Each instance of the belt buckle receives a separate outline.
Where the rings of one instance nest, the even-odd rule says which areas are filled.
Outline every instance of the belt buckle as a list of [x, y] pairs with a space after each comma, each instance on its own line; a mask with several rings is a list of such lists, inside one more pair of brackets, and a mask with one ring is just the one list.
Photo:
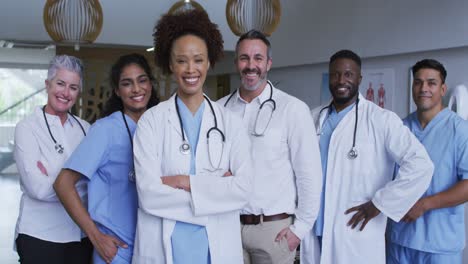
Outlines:
[[263, 223], [263, 215], [255, 215], [251, 214], [253, 215], [245, 215], [245, 219], [244, 224], [249, 225], [257, 225], [261, 223]]
[[256, 225], [260, 224], [261, 220], [261, 217], [258, 215], [250, 215], [249, 219], [250, 218], [249, 224], [252, 225]]
[[251, 224], [254, 225], [262, 224], [263, 222], [263, 214], [259, 215], [252, 215], [252, 219]]

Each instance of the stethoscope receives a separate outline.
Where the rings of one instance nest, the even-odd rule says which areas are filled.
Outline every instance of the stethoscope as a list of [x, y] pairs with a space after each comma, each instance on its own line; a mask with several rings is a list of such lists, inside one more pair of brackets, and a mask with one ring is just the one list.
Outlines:
[[[273, 114], [273, 113], [276, 109], [276, 101], [272, 98], [273, 92], [273, 87], [270, 81], [267, 81], [268, 84], [270, 88], [270, 95], [269, 99], [268, 99], [261, 103], [261, 104], [258, 110], [253, 129], [252, 135], [259, 137], [264, 136], [266, 130], [272, 118]], [[265, 105], [272, 105], [270, 106], [272, 110], [267, 123], [263, 130], [259, 133], [258, 131], [257, 133], [257, 127], [259, 116], [261, 111]], [[237, 90], [230, 95], [224, 105], [225, 108], [229, 102], [234, 95], [237, 91]]]
[[[214, 126], [209, 129], [206, 134], [208, 147], [208, 153], [210, 164], [215, 170], [219, 170], [222, 158], [222, 154], [224, 151], [225, 136], [223, 132], [218, 128], [217, 122], [217, 118], [213, 107], [210, 101], [207, 96], [203, 95], [209, 106], [213, 116], [214, 120]], [[212, 157], [210, 149], [210, 135], [212, 132], [216, 132], [220, 134], [222, 139], [221, 143], [222, 143], [221, 155], [217, 164], [217, 166], [213, 166]], [[182, 120], [177, 102], [178, 95], [176, 93], [175, 98], [175, 105], [180, 125], [182, 139], [182, 143], [179, 148], [180, 152], [185, 155], [190, 154], [191, 147], [189, 143], [185, 137]]]
[[[123, 110], [121, 110], [122, 117], [124, 121], [129, 138], [132, 148], [132, 154], [133, 152], [133, 142], [132, 137], [127, 121]], [[135, 176], [135, 172], [134, 168], [135, 168], [134, 164], [134, 160], [132, 158], [133, 162], [133, 169], [129, 171], [128, 176], [129, 181], [130, 181], [134, 182], [136, 177]]]
[[[63, 154], [64, 150], [64, 149], [63, 145], [57, 142], [52, 133], [46, 117], [45, 110], [46, 105], [44, 105], [42, 109], [43, 114], [46, 125], [50, 136], [55, 145], [55, 149], [59, 154]], [[76, 117], [72, 114], [69, 112], [68, 112], [79, 125], [85, 137], [86, 135], [86, 133], [83, 127]]]
[[[357, 98], [356, 101], [355, 120], [353, 136], [353, 142], [352, 146], [347, 155], [348, 158], [352, 160], [356, 159], [358, 156], [358, 152], [356, 146], [356, 136], [357, 132], [358, 116], [358, 112], [359, 98]], [[319, 118], [320, 120], [320, 116], [325, 109], [330, 110], [332, 106], [333, 102], [332, 102], [327, 106], [322, 108], [319, 113]], [[323, 123], [325, 123], [325, 118], [322, 123], [322, 124], [318, 123], [317, 128], [318, 128], [317, 135], [321, 135], [322, 133], [322, 127]]]

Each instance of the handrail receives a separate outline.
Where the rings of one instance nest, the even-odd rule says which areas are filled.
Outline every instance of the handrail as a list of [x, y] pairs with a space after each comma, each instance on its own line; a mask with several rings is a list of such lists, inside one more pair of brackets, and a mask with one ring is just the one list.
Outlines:
[[0, 112], [0, 116], [7, 112], [11, 109], [19, 105], [32, 97], [37, 94], [41, 92], [47, 88], [43, 88], [34, 92], [29, 95], [28, 95], [22, 99], [12, 105], [1, 111]]

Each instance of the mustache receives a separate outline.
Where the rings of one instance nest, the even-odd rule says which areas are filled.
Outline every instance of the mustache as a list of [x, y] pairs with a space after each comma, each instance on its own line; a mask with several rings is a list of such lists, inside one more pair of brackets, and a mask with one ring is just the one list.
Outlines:
[[261, 73], [260, 70], [253, 68], [252, 69], [246, 68], [248, 69], [244, 69], [242, 72], [242, 74], [247, 74], [254, 73], [259, 74]]
[[431, 96], [431, 93], [429, 92], [421, 92], [416, 95], [420, 96]]

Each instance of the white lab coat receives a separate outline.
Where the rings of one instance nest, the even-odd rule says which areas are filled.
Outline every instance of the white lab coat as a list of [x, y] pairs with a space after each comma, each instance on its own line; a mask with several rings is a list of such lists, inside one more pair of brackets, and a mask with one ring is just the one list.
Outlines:
[[[303, 241], [301, 248], [301, 264], [319, 263], [324, 264], [357, 263], [381, 264], [385, 263], [385, 235], [387, 217], [398, 222], [421, 196], [429, 185], [433, 171], [433, 165], [425, 149], [404, 125], [399, 117], [392, 112], [383, 109], [359, 95], [358, 125], [356, 135], [356, 146], [359, 156], [353, 160], [349, 159], [347, 155], [352, 146], [356, 107], [351, 110], [341, 121], [332, 134], [328, 156], [327, 175], [325, 185], [325, 216], [321, 255], [313, 230]], [[351, 229], [347, 223], [355, 213], [343, 214], [347, 209], [364, 203], [371, 200], [382, 213], [369, 221], [364, 230], [359, 232], [360, 223], [355, 229]], [[322, 124], [328, 112], [321, 107], [311, 112], [317, 125], [318, 120]], [[395, 163], [400, 165], [399, 172], [392, 181]]]
[[[79, 144], [85, 135], [76, 120], [69, 114], [64, 125], [58, 116], [46, 114], [47, 121], [51, 132], [56, 141], [64, 146], [64, 152], [60, 155], [56, 150], [44, 118], [42, 107], [36, 107], [33, 113], [17, 124], [15, 131], [15, 158], [20, 178], [20, 185], [22, 193], [18, 218], [15, 231], [15, 240], [18, 234], [25, 234], [43, 240], [58, 243], [64, 243], [78, 241], [84, 236], [78, 225], [72, 220], [59, 200], [53, 188], [53, 184], [65, 162]], [[87, 206], [87, 181], [82, 179], [75, 186], [84, 205]], [[83, 126], [84, 131], [87, 132], [90, 126], [88, 122], [77, 117], [79, 123]], [[42, 174], [37, 165], [39, 160], [46, 169], [47, 175]]]
[[[206, 133], [215, 124], [209, 105], [205, 106], [196, 153], [196, 175], [191, 178], [191, 193], [164, 185], [159, 177], [190, 173], [190, 155], [183, 155], [179, 149], [182, 143], [180, 125], [175, 106], [175, 96], [150, 109], [140, 118], [134, 138], [134, 152], [137, 188], [139, 201], [137, 231], [133, 259], [133, 263], [144, 264], [172, 263], [172, 254], [171, 237], [176, 221], [206, 226], [212, 264], [225, 263], [239, 264], [243, 262], [240, 228], [239, 211], [248, 201], [253, 186], [250, 178], [251, 166], [250, 141], [246, 130], [239, 119], [216, 103], [212, 102], [216, 115], [219, 128], [224, 132], [226, 139], [222, 156], [221, 170], [214, 172], [208, 172], [212, 167], [208, 158]], [[235, 176], [223, 177], [224, 173], [229, 170]]]

